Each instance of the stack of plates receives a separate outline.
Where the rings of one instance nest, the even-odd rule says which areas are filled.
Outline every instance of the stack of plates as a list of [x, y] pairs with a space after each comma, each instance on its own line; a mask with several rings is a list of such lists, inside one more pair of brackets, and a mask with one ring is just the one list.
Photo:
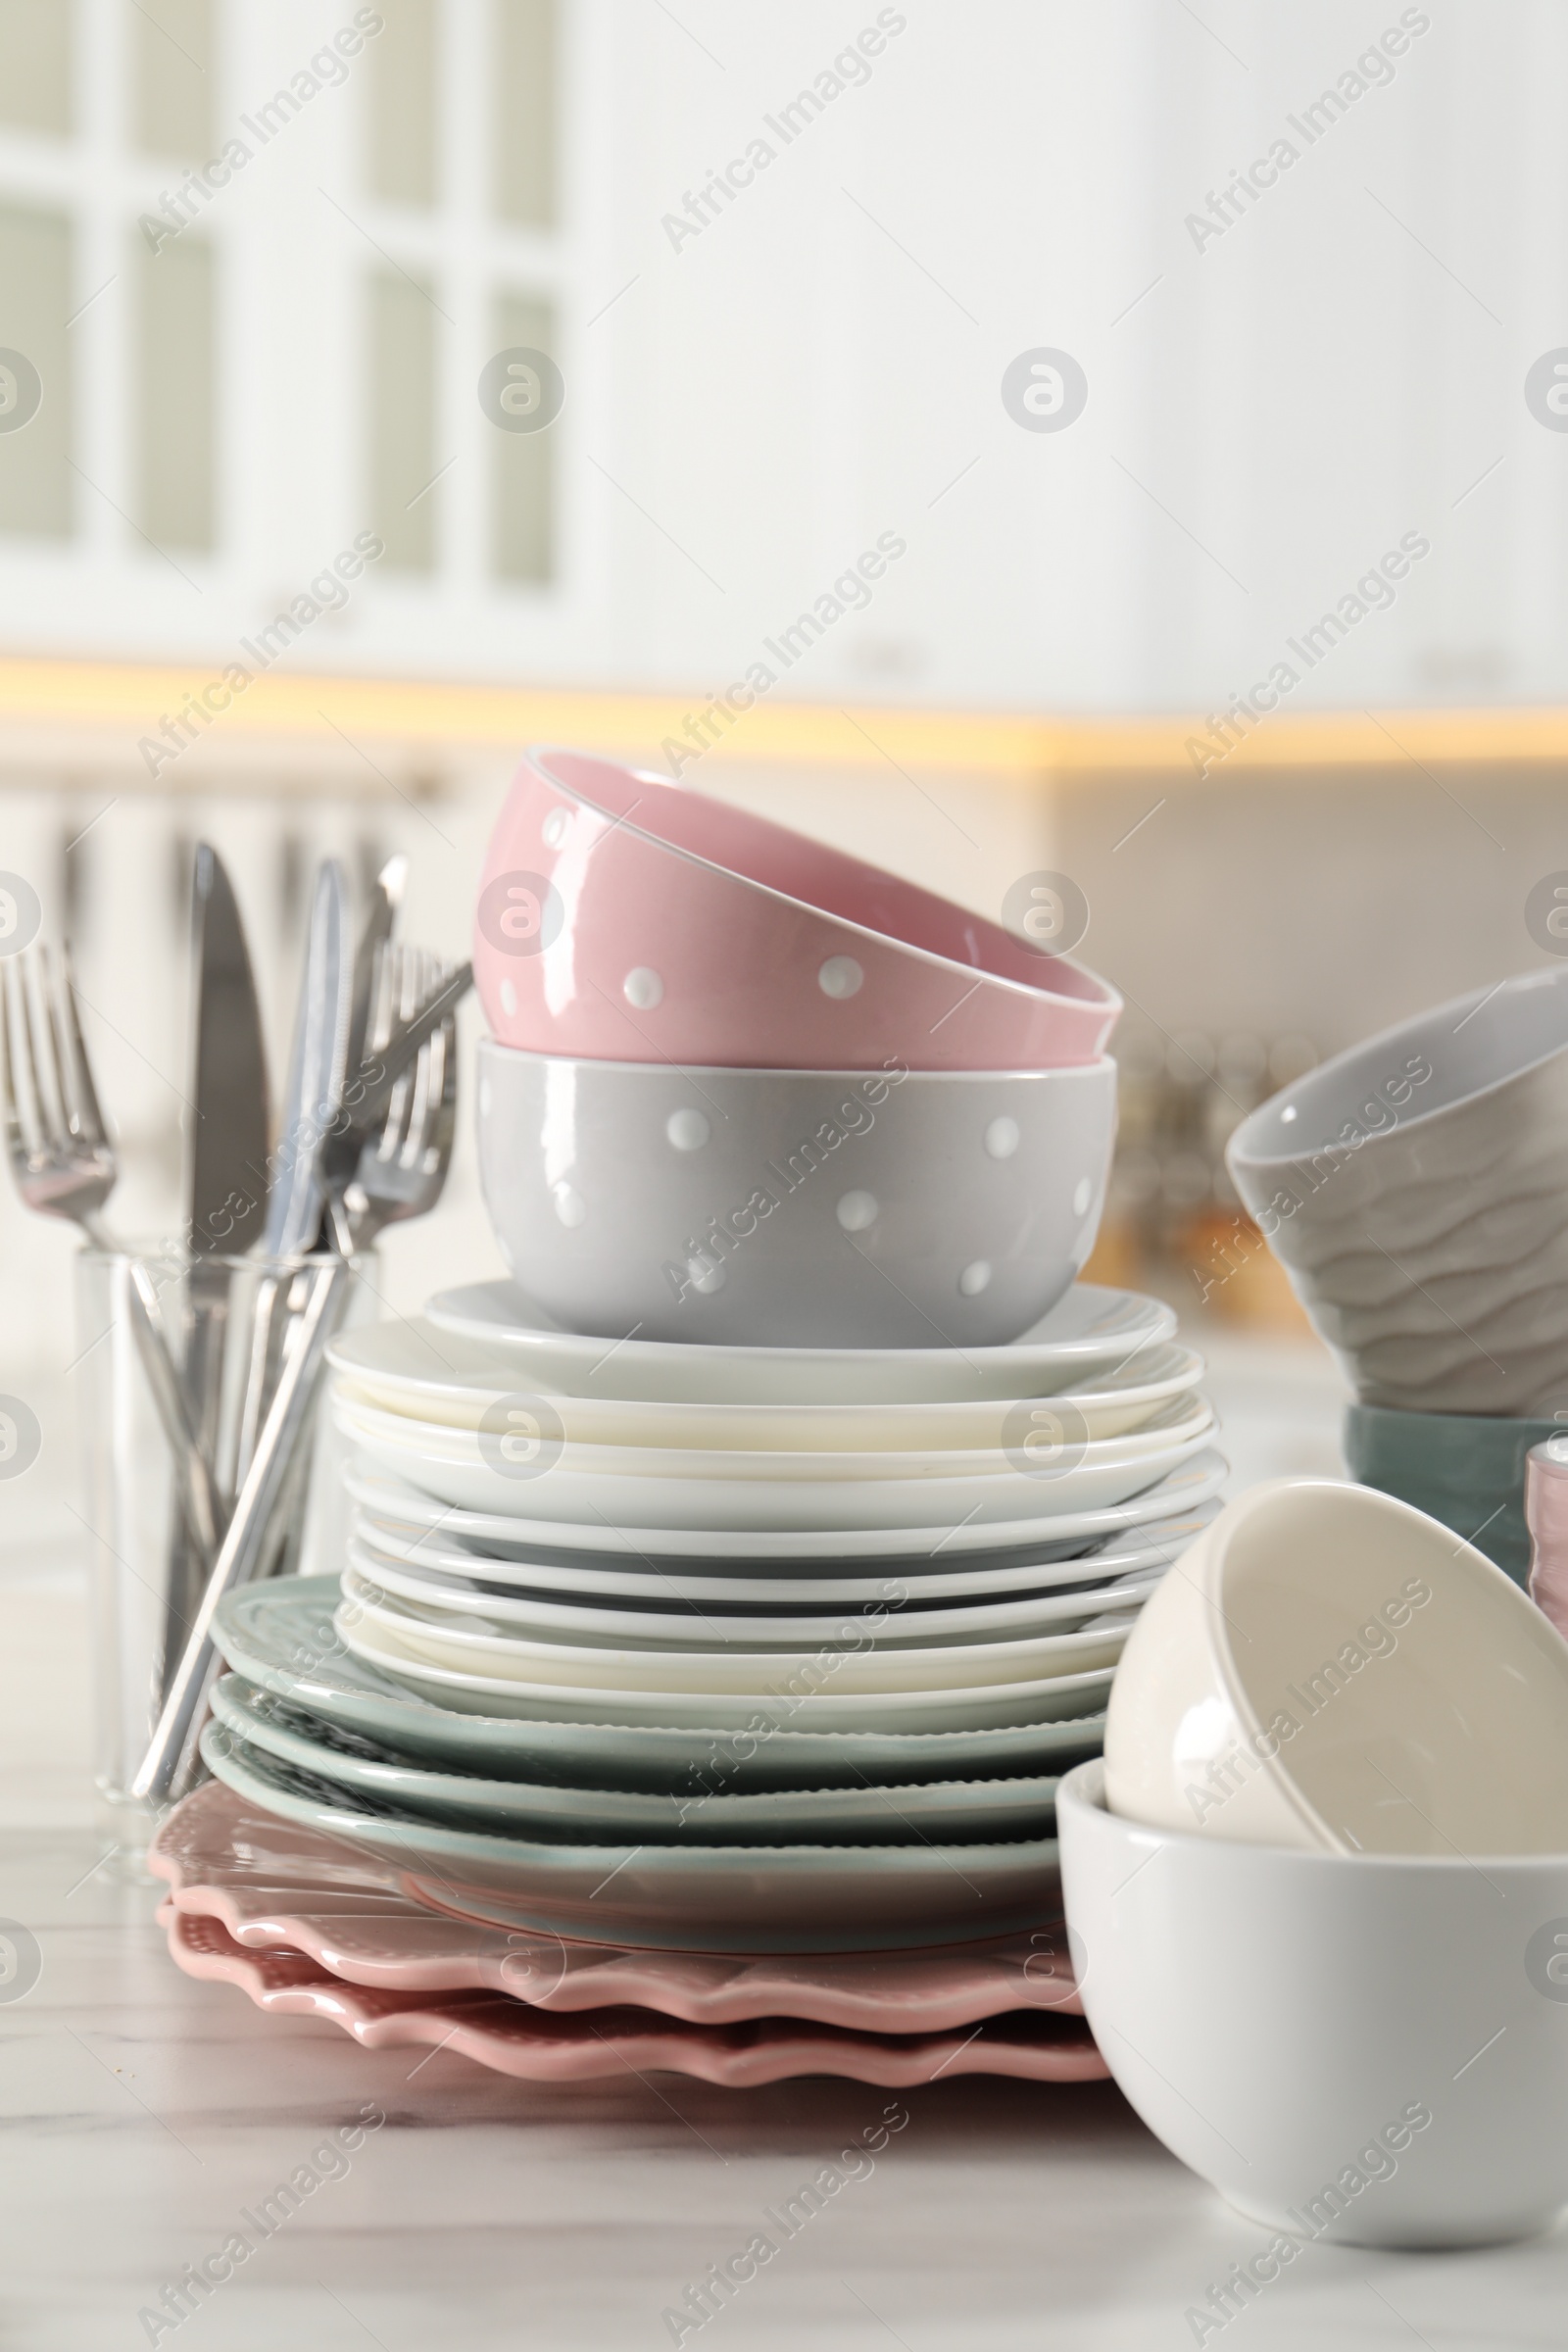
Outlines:
[[333, 1412], [351, 1452], [352, 1536], [342, 1577], [251, 1588], [224, 1605], [219, 1640], [233, 1673], [219, 1690], [206, 1749], [215, 1774], [254, 1807], [384, 1859], [412, 1899], [514, 1931], [690, 1952], [800, 1953], [906, 1948], [987, 1937], [1035, 1926], [1055, 1909], [1054, 1789], [1059, 1772], [1099, 1747], [1105, 1695], [1126, 1634], [1159, 1576], [1214, 1515], [1223, 1473], [1196, 1354], [1171, 1341], [1173, 1317], [1159, 1302], [1080, 1284], [1016, 1344], [966, 1350], [722, 1348], [565, 1335], [502, 1284], [438, 1296], [423, 1321], [362, 1330], [335, 1343]]

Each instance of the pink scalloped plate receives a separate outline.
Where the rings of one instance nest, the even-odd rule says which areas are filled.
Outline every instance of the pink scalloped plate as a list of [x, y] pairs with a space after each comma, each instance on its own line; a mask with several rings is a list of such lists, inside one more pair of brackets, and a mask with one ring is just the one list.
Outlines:
[[1079, 2051], [1086, 2077], [1105, 2070], [1077, 2023], [1083, 2016], [1060, 1921], [987, 1943], [894, 1953], [720, 1957], [575, 1942], [551, 1936], [513, 1934], [429, 1908], [402, 1892], [398, 1869], [347, 1843], [280, 1820], [213, 1782], [183, 1800], [166, 1819], [149, 1857], [150, 1867], [170, 1885], [170, 1918], [211, 1924], [220, 1938], [210, 1949], [268, 1960], [287, 1951], [313, 1984], [323, 1980], [418, 2004], [432, 1996], [496, 1995], [549, 2013], [634, 2009], [706, 2030], [783, 2019], [878, 2036], [940, 2035], [1029, 2011], [1074, 2024], [1075, 2039], [1049, 2047]]
[[737, 2089], [807, 2075], [843, 2077], [884, 2087], [909, 2087], [959, 2073], [1001, 2074], [1044, 2082], [1100, 2080], [1108, 2072], [1085, 2027], [1051, 2015], [1012, 2012], [958, 2034], [905, 2035], [875, 2034], [771, 2015], [726, 2026], [690, 2025], [633, 2006], [606, 2007], [581, 2016], [554, 2015], [510, 1995], [479, 1990], [427, 1993], [372, 1989], [332, 1977], [305, 1953], [286, 1949], [249, 1950], [236, 1943], [217, 1919], [183, 1912], [165, 1902], [159, 1911], [175, 1963], [188, 1975], [236, 1983], [264, 2012], [326, 2018], [369, 2049], [422, 2043], [448, 2048], [493, 2071], [535, 2082], [578, 2082], [666, 2070]]

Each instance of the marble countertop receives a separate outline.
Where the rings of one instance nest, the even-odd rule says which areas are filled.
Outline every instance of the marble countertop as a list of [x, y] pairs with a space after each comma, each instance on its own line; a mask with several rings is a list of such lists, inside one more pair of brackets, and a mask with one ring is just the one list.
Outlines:
[[[93, 1823], [86, 1768], [85, 1609], [61, 1503], [42, 1489], [0, 1529], [0, 1913], [37, 1937], [43, 1969], [25, 1998], [0, 2001], [0, 2145], [4, 2174], [0, 2343], [26, 2352], [106, 2352], [155, 2341], [220, 2352], [413, 2352], [422, 2346], [619, 2352], [676, 2341], [665, 2315], [711, 2265], [744, 2246], [803, 2183], [898, 2103], [908, 2120], [708, 2324], [679, 2337], [717, 2352], [890, 2352], [1156, 2351], [1200, 2340], [1188, 2314], [1257, 2234], [1151, 2138], [1110, 2084], [1046, 2087], [968, 2077], [899, 2094], [819, 2079], [736, 2093], [669, 2075], [552, 2088], [488, 2076], [449, 2051], [364, 2051], [328, 2023], [262, 2017], [235, 1987], [181, 1977], [152, 1917], [157, 1890], [120, 1879]], [[1430, 2258], [1313, 2247], [1245, 2314], [1202, 2338], [1265, 2352], [1423, 2345], [1449, 2352], [1559, 2344], [1568, 2286], [1568, 2231], [1521, 2248]], [[1220, 1344], [1212, 1375], [1240, 1483], [1286, 1468], [1334, 1468], [1335, 1384], [1314, 1353]], [[213, 2254], [339, 2128], [360, 2127], [353, 2152], [318, 2166], [321, 2183], [176, 2328], [143, 2320], [185, 2267]]]

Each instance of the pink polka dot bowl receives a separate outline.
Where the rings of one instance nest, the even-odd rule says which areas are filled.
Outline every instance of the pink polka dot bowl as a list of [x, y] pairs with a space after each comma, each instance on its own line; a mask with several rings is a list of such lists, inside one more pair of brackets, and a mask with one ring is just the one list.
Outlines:
[[1102, 1052], [1122, 1005], [1116, 993], [1088, 970], [931, 893], [760, 817], [584, 753], [536, 746], [515, 778], [490, 843], [477, 908], [473, 959], [478, 992], [495, 1038], [515, 1049], [604, 1059], [794, 1069], [871, 1070], [893, 1057], [909, 1069], [1023, 1071], [1093, 1062]]
[[1116, 1065], [1107, 1057], [1046, 1071], [910, 1071], [893, 1057], [877, 1070], [821, 1071], [699, 1067], [533, 1054], [484, 1040], [479, 1043], [477, 1113], [481, 1190], [504, 1255], [521, 1290], [566, 1329], [615, 1338], [751, 1346], [914, 1348], [1005, 1346], [1034, 1324], [1067, 1290], [1091, 1251], [1102, 1212], [1116, 1122]]

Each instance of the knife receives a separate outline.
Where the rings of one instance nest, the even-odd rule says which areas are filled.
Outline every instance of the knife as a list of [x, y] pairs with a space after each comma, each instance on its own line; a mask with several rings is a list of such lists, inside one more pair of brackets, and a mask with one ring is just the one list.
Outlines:
[[227, 1504], [215, 1477], [231, 1277], [219, 1256], [243, 1253], [259, 1236], [267, 1212], [268, 1073], [254, 978], [237, 903], [221, 858], [210, 844], [199, 843], [196, 851], [192, 899], [192, 948], [196, 1003], [192, 1122], [188, 1146], [187, 1237], [190, 1257], [183, 1318], [179, 1394], [192, 1489], [207, 1504], [193, 1523], [184, 1518], [172, 1529], [167, 1576], [164, 1656], [166, 1676], [178, 1656], [220, 1537]]
[[399, 854], [388, 860], [378, 875], [357, 948], [352, 985], [352, 1001], [348, 1046], [345, 1066], [349, 1072], [358, 1071], [364, 1062], [372, 1007], [372, 996], [380, 953], [392, 937], [406, 888], [409, 859]]
[[209, 844], [197, 847], [193, 895], [193, 951], [196, 978], [196, 1028], [194, 1108], [187, 1194], [189, 1246], [194, 1255], [242, 1254], [260, 1238], [266, 1220], [269, 1096], [267, 1065], [256, 988], [237, 904], [220, 857]]
[[[327, 1249], [338, 1247], [345, 1237], [339, 1233], [335, 1200], [358, 1159], [361, 1140], [352, 1104], [344, 1098], [354, 1077], [362, 1072], [382, 956], [392, 938], [405, 891], [409, 860], [399, 854], [387, 861], [377, 878], [357, 948], [353, 974], [344, 1087], [339, 1099], [344, 1115], [324, 1142], [319, 1166], [321, 1188], [326, 1206], [318, 1246]], [[345, 1246], [341, 1254], [353, 1253]]]
[[335, 859], [325, 859], [318, 870], [297, 1013], [284, 1120], [264, 1233], [266, 1254], [274, 1257], [294, 1256], [311, 1248], [317, 1238], [322, 1203], [320, 1165], [325, 1139], [340, 1107], [352, 1007], [353, 972], [348, 944], [347, 891], [342, 869]]

